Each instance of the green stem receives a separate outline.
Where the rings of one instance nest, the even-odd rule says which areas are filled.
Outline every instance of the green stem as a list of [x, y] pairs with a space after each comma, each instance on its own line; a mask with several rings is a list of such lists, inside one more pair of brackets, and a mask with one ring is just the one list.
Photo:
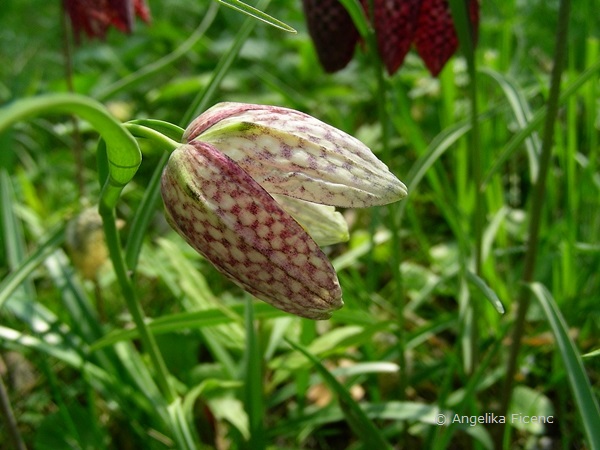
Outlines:
[[266, 449], [265, 426], [264, 420], [265, 414], [265, 408], [263, 394], [264, 389], [263, 386], [262, 360], [259, 341], [254, 319], [254, 303], [252, 297], [248, 296], [246, 301], [245, 316], [246, 340], [246, 347], [244, 355], [244, 374], [243, 379], [245, 388], [243, 396], [246, 412], [248, 416], [250, 437], [246, 448], [254, 450]]
[[8, 439], [12, 444], [13, 448], [19, 450], [27, 450], [21, 435], [10, 403], [10, 399], [4, 384], [2, 375], [0, 375], [0, 409], [1, 415], [4, 420], [5, 429], [8, 430]]
[[113, 118], [103, 105], [92, 99], [78, 94], [51, 94], [16, 101], [0, 109], [0, 132], [17, 122], [43, 114], [57, 113], [74, 114], [90, 122], [107, 143], [108, 173], [107, 185], [103, 191], [101, 202], [105, 202], [107, 207], [114, 207], [123, 188], [134, 176], [141, 162], [141, 153], [137, 143], [133, 137], [117, 120]]
[[138, 330], [141, 339], [145, 349], [148, 353], [156, 370], [156, 378], [167, 403], [171, 403], [176, 397], [174, 389], [168, 381], [168, 372], [153, 335], [150, 332], [145, 321], [143, 312], [137, 297], [136, 291], [127, 269], [121, 248], [120, 241], [116, 224], [116, 218], [114, 209], [101, 205], [99, 213], [102, 216], [106, 242], [120, 288], [129, 311]]
[[[472, 44], [467, 50], [473, 52], [470, 57], [467, 58], [469, 78], [469, 93], [471, 130], [469, 144], [469, 149], [473, 181], [475, 188], [475, 205], [473, 223], [475, 239], [474, 260], [474, 271], [477, 276], [481, 276], [482, 268], [483, 235], [486, 213], [484, 199], [484, 192], [481, 188], [482, 184], [482, 168], [480, 139], [478, 115], [477, 84], [477, 74], [474, 53], [474, 47]], [[472, 321], [470, 329], [470, 340], [471, 360], [467, 367], [468, 373], [472, 373], [475, 371], [479, 357], [479, 328], [478, 330], [479, 305], [477, 301], [471, 301], [470, 304], [472, 311]]]
[[147, 126], [136, 123], [139, 121], [132, 121], [124, 125], [131, 134], [138, 138], [147, 139], [158, 145], [162, 148], [168, 148], [173, 150], [181, 145], [181, 143], [167, 136], [162, 133]]
[[[397, 206], [388, 204], [387, 226], [391, 233], [391, 243], [392, 249], [390, 261], [390, 266], [393, 280], [395, 285], [393, 303], [396, 307], [397, 314], [397, 330], [396, 334], [399, 368], [398, 397], [400, 401], [404, 400], [408, 383], [406, 355], [406, 338], [405, 333], [403, 283], [402, 275], [400, 270], [401, 256], [400, 258], [401, 245], [399, 233], [400, 229], [400, 218], [397, 212]], [[393, 158], [393, 153], [390, 143], [392, 125], [387, 113], [387, 84], [385, 79], [383, 63], [378, 56], [378, 48], [373, 25], [367, 35], [367, 42], [369, 46], [369, 52], [372, 56], [373, 65], [377, 84], [376, 98], [378, 111], [378, 116], [382, 131], [381, 143], [387, 164], [391, 166]], [[374, 8], [372, 0], [368, 3], [370, 11], [369, 17], [374, 17]]]
[[470, 119], [471, 123], [471, 129], [469, 147], [471, 158], [473, 181], [476, 188], [475, 197], [474, 227], [475, 239], [475, 273], [481, 277], [482, 262], [483, 234], [486, 213], [484, 199], [484, 192], [481, 188], [482, 184], [482, 168], [480, 139], [478, 115], [477, 88], [477, 76], [475, 60], [471, 57], [468, 67], [470, 81], [469, 86], [469, 99], [471, 107]]
[[[482, 168], [477, 95], [477, 73], [476, 69], [474, 29], [469, 18], [469, 3], [462, 0], [450, 0], [449, 3], [462, 50], [466, 58], [469, 77], [468, 92], [468, 98], [470, 106], [470, 117], [471, 131], [468, 146], [470, 158], [472, 180], [475, 187], [475, 202], [473, 214], [473, 231], [475, 244], [474, 253], [474, 271], [477, 276], [481, 276], [483, 243], [483, 233], [486, 215], [482, 182], [483, 175]], [[469, 305], [472, 313], [466, 316], [471, 323], [467, 327], [470, 331], [469, 341], [470, 345], [470, 358], [466, 363], [466, 369], [469, 374], [474, 372], [478, 358], [478, 351], [479, 333], [477, 325], [477, 319], [479, 315], [477, 302], [471, 301]]]
[[[158, 383], [163, 394], [161, 401], [166, 401], [165, 407], [174, 412], [168, 416], [172, 418], [170, 425], [174, 433], [179, 448], [193, 449], [197, 447], [188, 424], [183, 419], [184, 415], [180, 412], [180, 402], [173, 387], [170, 383], [167, 369], [153, 336], [146, 325], [141, 307], [123, 255], [116, 225], [115, 208], [123, 188], [131, 181], [141, 162], [141, 153], [137, 142], [125, 126], [115, 120], [101, 104], [90, 98], [75, 94], [54, 94], [19, 100], [0, 109], [0, 132], [19, 121], [43, 114], [58, 113], [74, 114], [85, 119], [101, 134], [102, 138], [98, 147], [99, 162], [98, 166], [99, 178], [103, 184], [99, 209], [103, 222], [107, 246], [124, 299], [136, 325], [145, 349], [148, 353], [154, 366]], [[151, 129], [146, 129], [134, 124], [131, 128], [148, 138], [158, 141], [161, 146], [178, 146], [177, 142], [168, 137], [158, 134]], [[171, 137], [181, 135], [181, 129], [154, 121], [152, 123], [166, 129]]]
[[[550, 87], [540, 160], [539, 176], [530, 201], [530, 220], [528, 230], [529, 239], [526, 253], [521, 287], [517, 301], [517, 313], [511, 343], [501, 406], [499, 414], [505, 416], [508, 410], [511, 398], [521, 341], [524, 332], [526, 315], [530, 302], [530, 292], [527, 288], [534, 278], [539, 237], [546, 187], [546, 180], [551, 159], [555, 122], [558, 112], [561, 77], [565, 63], [570, 5], [570, 0], [561, 0], [559, 5], [557, 31], [556, 36], [554, 66], [552, 70]], [[497, 437], [498, 445], [502, 442], [504, 431], [503, 424]]]

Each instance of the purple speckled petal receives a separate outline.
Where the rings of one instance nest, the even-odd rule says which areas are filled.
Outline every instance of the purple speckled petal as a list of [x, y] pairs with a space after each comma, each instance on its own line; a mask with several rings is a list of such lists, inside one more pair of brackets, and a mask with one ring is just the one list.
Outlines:
[[342, 306], [341, 289], [334, 269], [316, 243], [292, 217], [281, 208], [273, 198], [236, 163], [209, 144], [195, 140], [174, 150], [163, 173], [161, 190], [169, 221], [174, 228], [187, 242], [234, 282], [257, 297], [285, 311], [310, 319], [325, 319]]
[[220, 103], [207, 111], [190, 124], [183, 138], [188, 142], [198, 140], [209, 143], [235, 161], [267, 191], [316, 203], [342, 207], [363, 207], [387, 204], [401, 199], [407, 195], [406, 188], [372, 152], [359, 140], [304, 113], [281, 107], [235, 103]]

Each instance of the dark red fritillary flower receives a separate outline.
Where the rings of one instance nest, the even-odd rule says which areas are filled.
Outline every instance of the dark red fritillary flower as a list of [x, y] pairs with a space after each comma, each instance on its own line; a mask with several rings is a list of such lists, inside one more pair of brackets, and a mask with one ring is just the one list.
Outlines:
[[[417, 30], [414, 39], [415, 47], [430, 72], [433, 76], [437, 76], [451, 56], [457, 51], [459, 43], [453, 22], [449, 5], [447, 0], [422, 0], [420, 11], [417, 24]], [[474, 35], [475, 37], [479, 20], [479, 5], [477, 0], [469, 0], [469, 13], [472, 24], [475, 24]]]
[[79, 42], [83, 31], [90, 38], [96, 38], [104, 39], [108, 29], [113, 26], [123, 33], [131, 33], [134, 23], [134, 16], [140, 17], [144, 22], [150, 22], [150, 11], [144, 0], [63, 0], [64, 7], [72, 24], [76, 41]]
[[[394, 74], [402, 64], [407, 53], [413, 43], [431, 74], [436, 77], [458, 47], [458, 39], [447, 0], [373, 0], [374, 25], [377, 37], [378, 52], [389, 74]], [[350, 60], [359, 37], [355, 27], [339, 0], [303, 0], [310, 34], [315, 44], [320, 61], [327, 72], [334, 72], [343, 68]], [[479, 0], [465, 0], [469, 5], [470, 18], [473, 28], [473, 36], [476, 37], [479, 18]], [[361, 0], [365, 11], [369, 11], [368, 0]]]
[[395, 73], [402, 64], [406, 55], [410, 49], [417, 26], [417, 18], [418, 18], [421, 0], [374, 0], [373, 6], [374, 14], [374, 23], [380, 56], [390, 74]]
[[352, 58], [359, 35], [350, 16], [339, 0], [302, 0], [306, 16], [309, 33], [314, 43], [319, 60], [326, 72], [335, 72], [345, 67]]

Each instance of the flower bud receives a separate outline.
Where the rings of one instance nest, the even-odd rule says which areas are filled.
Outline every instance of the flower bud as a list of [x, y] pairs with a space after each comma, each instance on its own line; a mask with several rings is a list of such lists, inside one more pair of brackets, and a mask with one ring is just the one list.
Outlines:
[[351, 207], [383, 204], [398, 200], [406, 195], [406, 187], [358, 140], [305, 114], [285, 108], [222, 102], [201, 115], [189, 126], [184, 135], [184, 144], [173, 152], [162, 175], [161, 191], [169, 223], [194, 248], [231, 280], [255, 296], [285, 311], [310, 319], [325, 319], [343, 305], [341, 289], [334, 269], [319, 246], [348, 240], [347, 224], [333, 206]]

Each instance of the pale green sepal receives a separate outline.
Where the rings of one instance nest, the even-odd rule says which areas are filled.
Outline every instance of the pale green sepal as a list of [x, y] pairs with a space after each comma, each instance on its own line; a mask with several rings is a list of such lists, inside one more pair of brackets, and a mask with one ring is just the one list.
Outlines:
[[274, 198], [286, 212], [292, 216], [321, 247], [349, 241], [349, 233], [347, 224], [342, 214], [337, 212], [333, 206], [322, 205], [282, 195], [272, 194]]

